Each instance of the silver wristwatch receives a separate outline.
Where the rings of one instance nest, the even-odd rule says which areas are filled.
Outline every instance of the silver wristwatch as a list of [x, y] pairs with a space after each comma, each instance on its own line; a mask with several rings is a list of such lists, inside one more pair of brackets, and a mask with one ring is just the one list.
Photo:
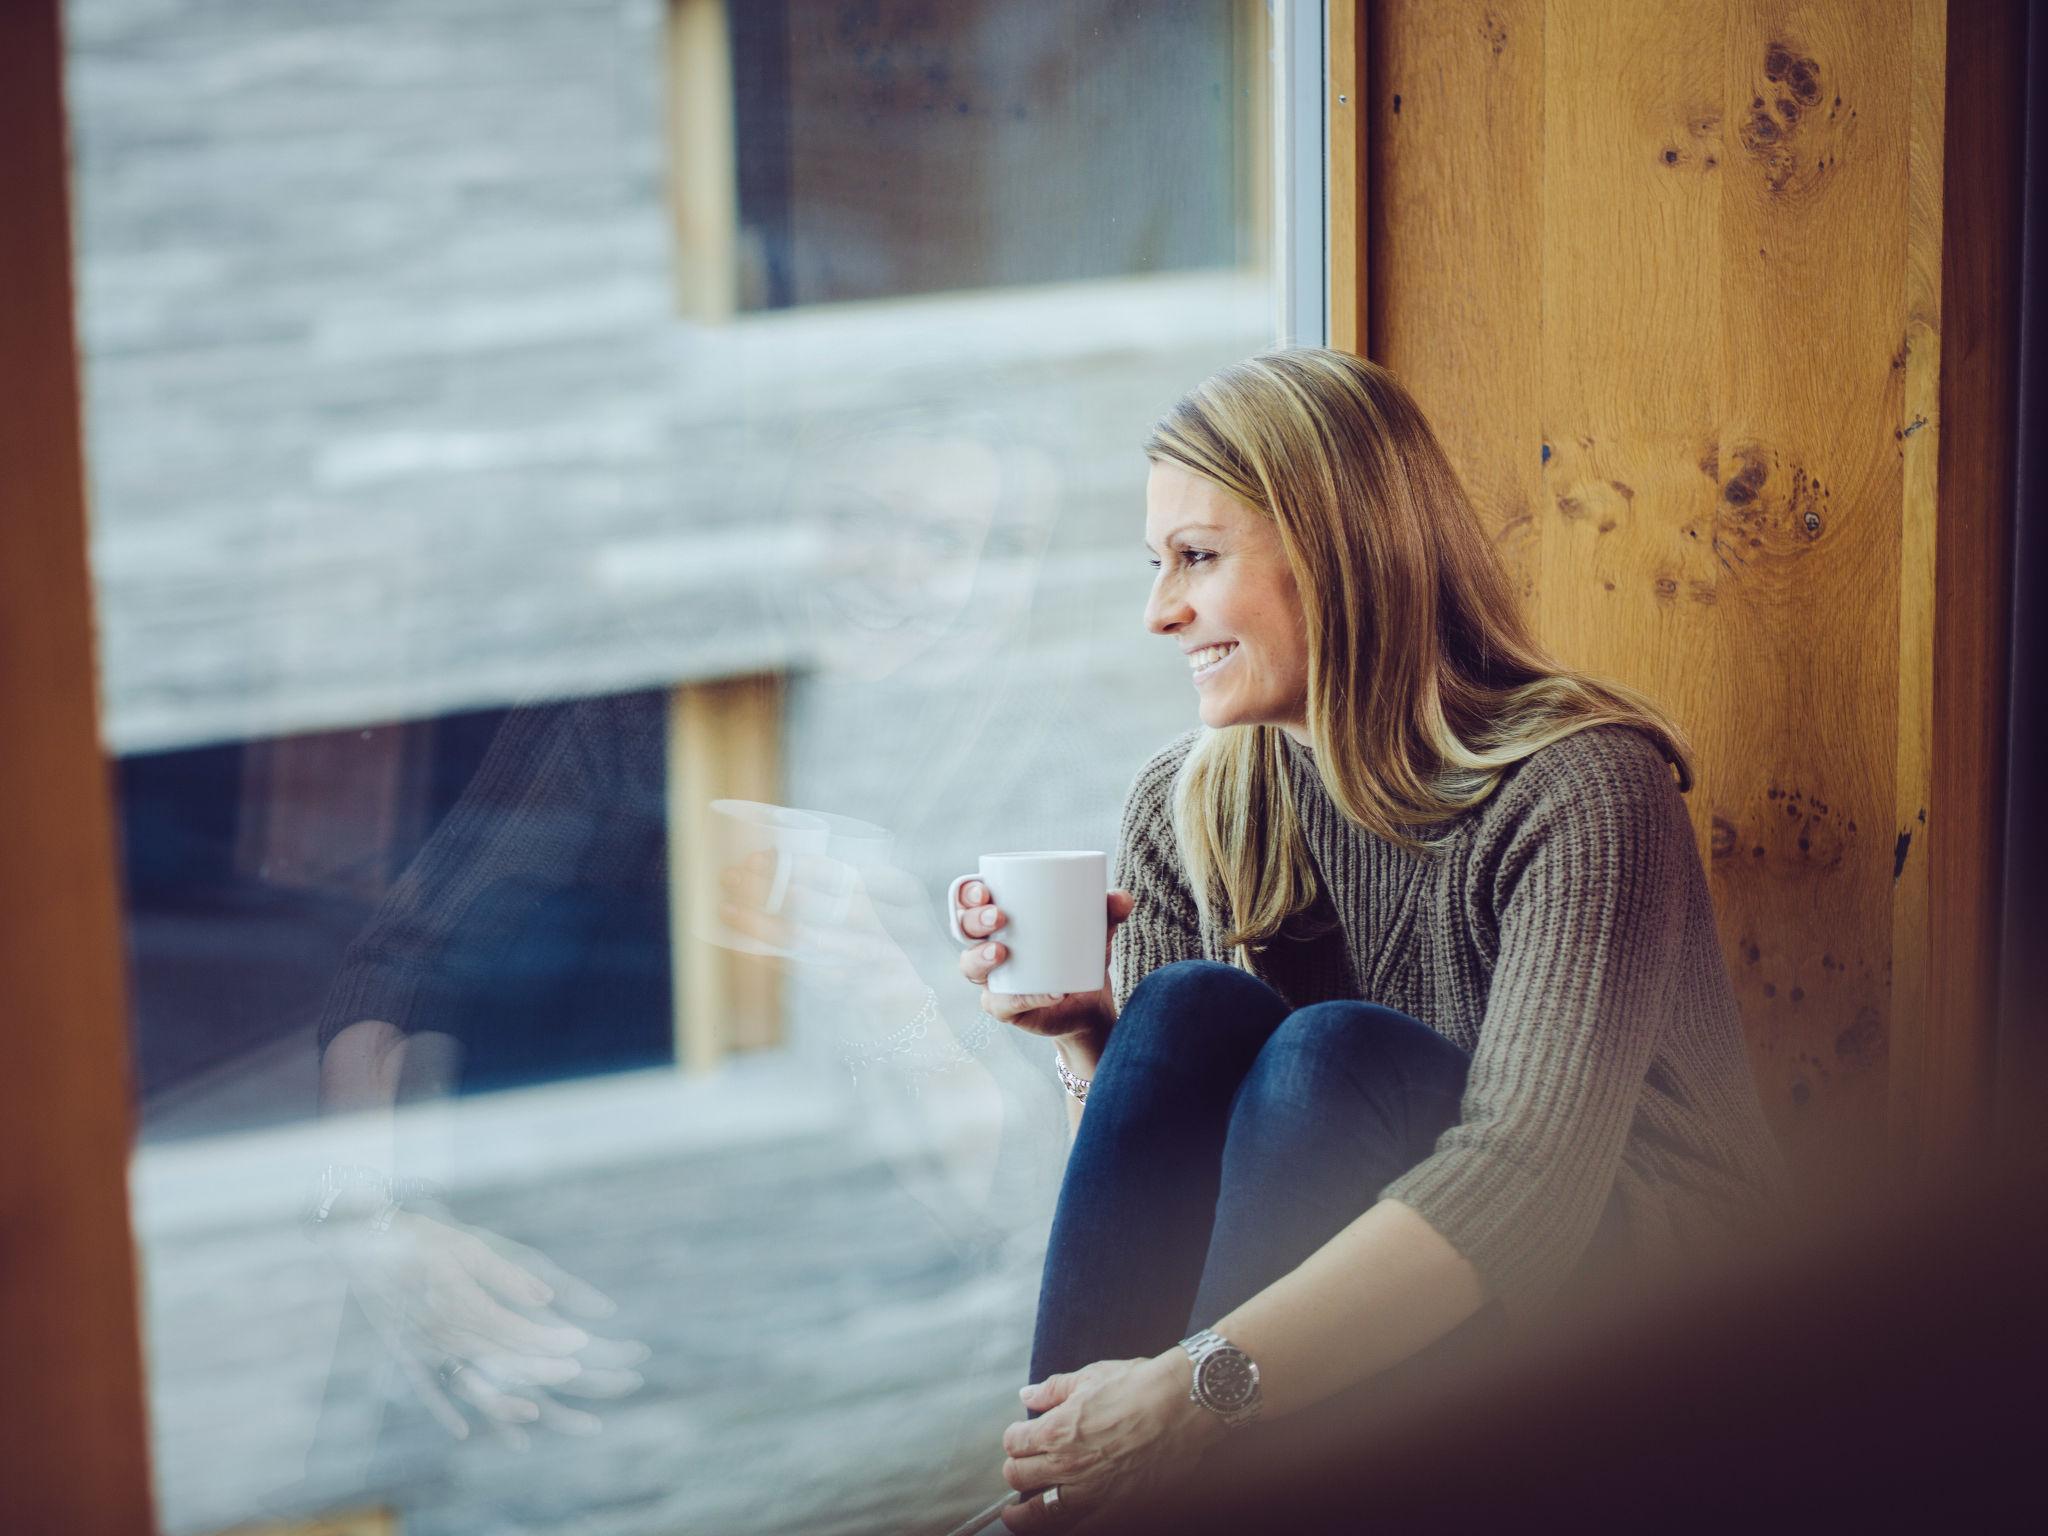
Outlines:
[[1204, 1329], [1180, 1342], [1194, 1364], [1190, 1400], [1220, 1417], [1228, 1427], [1237, 1428], [1257, 1417], [1262, 1407], [1258, 1367], [1246, 1353], [1212, 1330]]

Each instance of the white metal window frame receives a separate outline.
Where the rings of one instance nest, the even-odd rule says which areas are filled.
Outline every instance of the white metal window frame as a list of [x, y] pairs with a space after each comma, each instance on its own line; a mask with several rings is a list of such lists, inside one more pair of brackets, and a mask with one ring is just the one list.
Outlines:
[[1274, 174], [1277, 284], [1275, 329], [1280, 344], [1328, 345], [1328, 31], [1327, 0], [1269, 0], [1275, 64]]

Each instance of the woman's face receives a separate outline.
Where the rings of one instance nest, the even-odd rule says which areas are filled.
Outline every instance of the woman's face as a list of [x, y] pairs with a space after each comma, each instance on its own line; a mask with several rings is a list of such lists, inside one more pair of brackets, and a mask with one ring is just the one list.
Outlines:
[[1228, 652], [1199, 656], [1205, 666], [1190, 668], [1202, 722], [1211, 727], [1250, 724], [1275, 724], [1306, 746], [1307, 640], [1298, 592], [1273, 524], [1208, 481], [1170, 464], [1154, 463], [1147, 485], [1146, 543], [1158, 572], [1144, 616], [1150, 631], [1170, 638], [1190, 658], [1220, 646]]

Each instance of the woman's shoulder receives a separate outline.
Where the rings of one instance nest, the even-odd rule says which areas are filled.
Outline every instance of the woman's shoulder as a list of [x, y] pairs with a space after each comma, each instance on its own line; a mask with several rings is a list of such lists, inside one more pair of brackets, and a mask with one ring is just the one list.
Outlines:
[[1499, 830], [1537, 819], [1572, 818], [1575, 812], [1650, 818], [1682, 805], [1673, 768], [1657, 738], [1643, 728], [1622, 724], [1604, 724], [1583, 728], [1542, 747], [1509, 769], [1481, 811], [1481, 822]]
[[1127, 835], [1133, 828], [1143, 828], [1156, 841], [1170, 846], [1172, 842], [1171, 815], [1172, 790], [1176, 776], [1204, 730], [1196, 727], [1175, 737], [1151, 756], [1135, 774], [1125, 798], [1122, 819]]
[[1133, 780], [1134, 788], [1160, 788], [1170, 783], [1202, 736], [1205, 728], [1197, 726], [1179, 734], [1154, 753], [1138, 771]]

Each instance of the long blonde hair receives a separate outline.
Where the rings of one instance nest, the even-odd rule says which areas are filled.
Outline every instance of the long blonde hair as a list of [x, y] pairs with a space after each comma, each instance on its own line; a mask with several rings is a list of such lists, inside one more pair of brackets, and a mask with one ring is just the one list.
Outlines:
[[[1443, 843], [1427, 831], [1488, 799], [1509, 768], [1552, 742], [1594, 726], [1621, 723], [1647, 732], [1676, 771], [1681, 792], [1693, 786], [1692, 750], [1680, 728], [1640, 691], [1567, 669], [1533, 639], [1508, 578], [1456, 473], [1416, 402], [1385, 368], [1338, 350], [1290, 346], [1219, 369], [1151, 428], [1144, 454], [1202, 477], [1273, 522], [1299, 592], [1308, 643], [1306, 721], [1318, 773], [1333, 802], [1356, 824], [1407, 849], [1433, 857]], [[1317, 880], [1297, 812], [1282, 729], [1262, 723], [1205, 730], [1180, 769], [1171, 802], [1183, 865], [1205, 918], [1225, 913], [1223, 942], [1240, 968], [1317, 896]]]

